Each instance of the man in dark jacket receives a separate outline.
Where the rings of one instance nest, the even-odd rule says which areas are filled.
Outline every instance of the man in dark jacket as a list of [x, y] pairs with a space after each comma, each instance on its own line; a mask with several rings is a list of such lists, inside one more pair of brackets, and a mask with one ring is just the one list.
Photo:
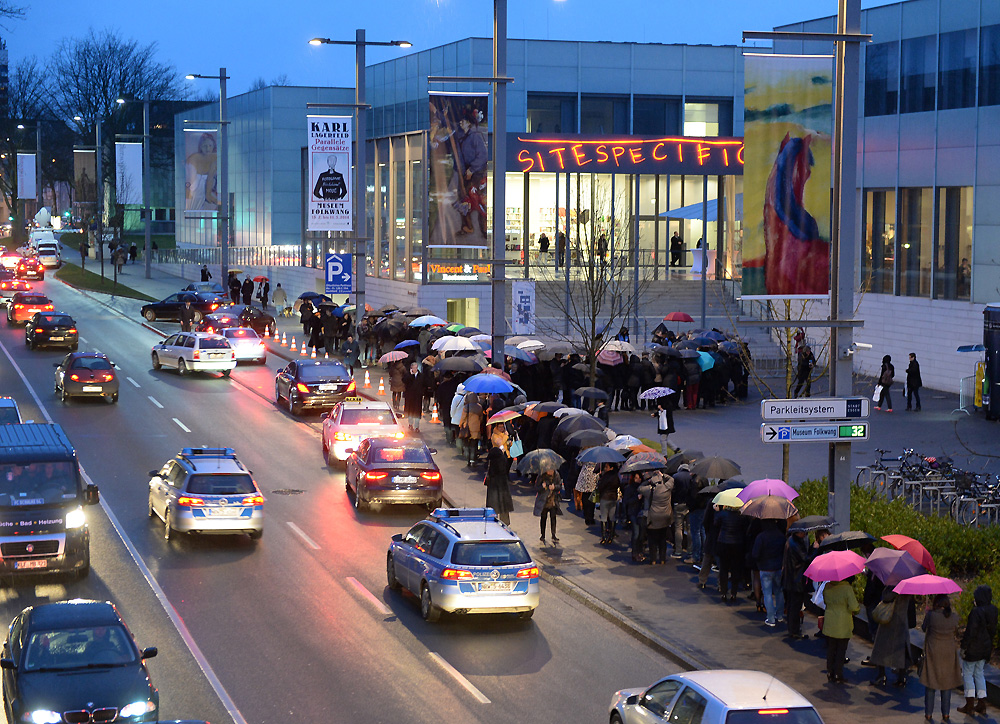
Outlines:
[[781, 577], [781, 582], [785, 595], [787, 609], [789, 637], [793, 639], [803, 639], [808, 638], [801, 633], [801, 622], [800, 615], [807, 596], [809, 585], [804, 573], [809, 561], [809, 551], [805, 531], [794, 531], [788, 538], [784, 548]]
[[329, 307], [321, 307], [321, 313], [320, 320], [323, 345], [327, 354], [332, 355], [336, 353], [337, 347], [337, 338], [340, 326], [339, 321], [332, 313]]
[[609, 463], [604, 465], [604, 469], [598, 479], [596, 491], [600, 501], [600, 518], [602, 525], [602, 534], [601, 544], [609, 544], [613, 541], [615, 534], [615, 519], [620, 481], [618, 472], [614, 465]]
[[191, 301], [187, 300], [179, 312], [179, 319], [182, 331], [186, 332], [190, 332], [195, 318], [195, 311], [192, 306]]
[[228, 282], [227, 282], [231, 300], [233, 304], [238, 304], [240, 300], [241, 289], [241, 285], [237, 276], [234, 272], [230, 272]]
[[445, 377], [437, 386], [434, 395], [440, 418], [444, 426], [447, 440], [449, 445], [454, 443], [455, 428], [452, 424], [452, 420], [449, 412], [451, 408], [451, 404], [459, 383], [458, 379], [453, 373], [449, 372]]
[[987, 585], [980, 585], [974, 592], [974, 607], [969, 613], [966, 629], [961, 642], [962, 664], [966, 702], [965, 707], [959, 707], [958, 711], [969, 715], [986, 713], [986, 688], [984, 674], [984, 667], [991, 657], [998, 627], [998, 609], [992, 602], [992, 589]]
[[768, 520], [763, 522], [762, 530], [755, 538], [751, 551], [751, 556], [755, 563], [760, 575], [761, 585], [761, 594], [766, 612], [765, 626], [775, 627], [784, 609], [784, 598], [779, 583], [785, 543], [785, 536], [782, 528], [783, 524]]
[[684, 531], [687, 526], [690, 507], [694, 493], [693, 478], [688, 465], [684, 464], [680, 466], [677, 472], [673, 476], [674, 480], [673, 499], [673, 515], [674, 545], [671, 557], [675, 559], [684, 558]]
[[251, 307], [254, 290], [254, 284], [248, 275], [244, 281], [241, 288], [243, 300], [243, 304], [246, 306]]
[[920, 367], [915, 354], [911, 352], [909, 355], [909, 363], [906, 372], [906, 398], [907, 402], [906, 411], [911, 410], [911, 404], [914, 397], [916, 402], [915, 408], [916, 412], [921, 410], [921, 404], [919, 390], [922, 385], [922, 381], [920, 371]]

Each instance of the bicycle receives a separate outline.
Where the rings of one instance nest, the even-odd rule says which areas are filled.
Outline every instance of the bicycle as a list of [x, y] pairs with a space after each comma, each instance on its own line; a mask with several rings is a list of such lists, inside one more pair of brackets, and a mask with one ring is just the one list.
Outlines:
[[887, 485], [888, 481], [888, 474], [897, 472], [895, 467], [890, 467], [885, 464], [886, 456], [890, 451], [885, 449], [875, 448], [878, 455], [876, 462], [872, 465], [862, 467], [859, 471], [856, 478], [856, 484], [860, 487], [864, 487], [873, 488], [876, 492], [880, 489], [884, 489], [888, 491]]
[[970, 473], [964, 473], [966, 477], [972, 478], [972, 482], [962, 486], [966, 489], [959, 494], [951, 504], [951, 517], [962, 525], [976, 525], [984, 513], [993, 512], [987, 518], [996, 518], [1000, 509], [1000, 475], [987, 475], [984, 481], [980, 482], [978, 474]]

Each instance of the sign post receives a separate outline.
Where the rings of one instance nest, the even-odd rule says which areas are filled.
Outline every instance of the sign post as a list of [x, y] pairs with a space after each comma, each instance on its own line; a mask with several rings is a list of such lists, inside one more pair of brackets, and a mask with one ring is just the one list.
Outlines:
[[325, 261], [325, 294], [352, 294], [353, 278], [350, 252], [341, 254], [327, 254]]

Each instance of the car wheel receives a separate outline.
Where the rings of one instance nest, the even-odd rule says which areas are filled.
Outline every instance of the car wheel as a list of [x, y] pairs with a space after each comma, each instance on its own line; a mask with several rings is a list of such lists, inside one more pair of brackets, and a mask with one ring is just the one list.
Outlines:
[[395, 571], [394, 558], [391, 552], [387, 556], [386, 570], [388, 587], [392, 590], [398, 590], [401, 586], [400, 582], [396, 576]]
[[232, 371], [227, 369], [222, 371], [222, 376], [225, 377], [230, 377]]
[[77, 344], [73, 344], [70, 348], [71, 351], [74, 352], [78, 351], [79, 345]]
[[255, 361], [257, 364], [261, 365], [265, 365], [266, 363], [266, 356], [264, 356]]
[[149, 494], [148, 499], [147, 510], [149, 518], [155, 518], [155, 509], [154, 511], [152, 496]]
[[440, 499], [426, 504], [427, 511], [432, 511], [438, 508], [442, 507], [443, 503], [444, 502]]
[[302, 407], [301, 402], [297, 401], [294, 394], [290, 392], [288, 399], [288, 409], [291, 415], [298, 416], [302, 414]]
[[185, 360], [179, 358], [177, 370], [179, 375], [183, 376], [187, 374], [188, 372], [187, 366]]
[[257, 530], [253, 531], [250, 531], [249, 534], [251, 541], [257, 541], [261, 540], [263, 534], [263, 530]]
[[203, 313], [194, 309], [193, 318], [194, 323], [199, 324], [201, 323], [204, 317]]
[[623, 724], [621, 716], [616, 712], [612, 715], [610, 720], [611, 724]]
[[160, 370], [162, 365], [161, 364], [157, 354], [153, 353], [151, 357], [152, 362], [152, 366], [154, 370]]
[[276, 405], [280, 405], [282, 397], [281, 396], [279, 387], [276, 383], [275, 388], [275, 401]]
[[421, 610], [421, 614], [425, 621], [432, 623], [438, 621], [441, 615], [441, 611], [438, 607], [434, 605], [431, 596], [428, 585], [424, 584], [421, 589], [420, 602]]
[[354, 492], [354, 506], [357, 511], [362, 512], [368, 510], [369, 504], [362, 498], [361, 493], [359, 485]]
[[531, 609], [531, 610], [518, 613], [518, 618], [522, 620], [529, 620], [532, 618], [535, 609]]
[[156, 315], [155, 311], [151, 310], [146, 310], [143, 314], [144, 318], [149, 322], [154, 322], [156, 319]]
[[82, 580], [86, 578], [90, 572], [90, 563], [89, 554], [87, 554], [83, 566], [78, 569], [74, 572], [74, 577], [78, 580]]
[[331, 457], [329, 448], [324, 440], [322, 447], [322, 451], [324, 462], [327, 466], [331, 466]]

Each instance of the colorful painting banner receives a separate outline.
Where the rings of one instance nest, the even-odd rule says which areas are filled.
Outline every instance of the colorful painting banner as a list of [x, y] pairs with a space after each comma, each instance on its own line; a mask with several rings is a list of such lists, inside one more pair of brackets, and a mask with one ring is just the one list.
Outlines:
[[96, 204], [97, 197], [96, 188], [96, 156], [93, 150], [74, 150], [74, 196], [76, 204]]
[[744, 226], [742, 258], [742, 297], [747, 298], [823, 298], [829, 294], [831, 213], [831, 151], [833, 84], [833, 56], [801, 56], [745, 54], [745, 137], [743, 192]]
[[219, 196], [217, 170], [218, 148], [218, 134], [217, 130], [195, 129], [185, 129], [185, 214], [202, 215], [218, 212], [220, 203]]
[[143, 205], [143, 150], [142, 143], [132, 142], [116, 142], [115, 146], [116, 156], [116, 196], [118, 204], [127, 205]]
[[309, 195], [307, 229], [311, 231], [350, 231], [354, 230], [352, 169], [353, 163], [353, 134], [351, 117], [308, 116], [308, 178], [311, 191]]

